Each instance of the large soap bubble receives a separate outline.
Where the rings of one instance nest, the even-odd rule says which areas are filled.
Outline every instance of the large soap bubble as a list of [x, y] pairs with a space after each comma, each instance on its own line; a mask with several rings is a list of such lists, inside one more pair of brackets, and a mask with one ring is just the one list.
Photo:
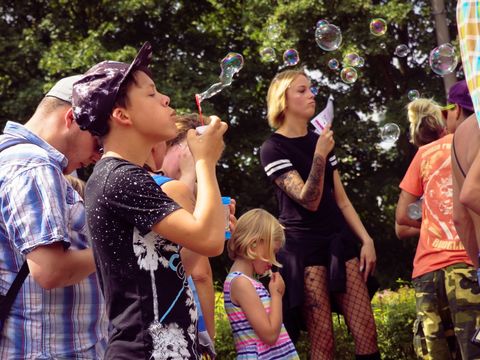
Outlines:
[[340, 65], [338, 60], [334, 58], [333, 58], [328, 61], [328, 66], [331, 70], [335, 70], [339, 69], [339, 67]]
[[264, 62], [271, 62], [275, 61], [276, 54], [274, 49], [270, 47], [265, 47], [267, 48], [263, 48], [260, 52], [261, 60]]
[[343, 59], [343, 65], [347, 67], [349, 66], [353, 67], [357, 67], [360, 62], [360, 56], [356, 53], [349, 53], [345, 55]]
[[284, 61], [287, 66], [293, 66], [297, 64], [300, 60], [298, 52], [296, 49], [289, 49], [284, 52], [283, 57]]
[[267, 36], [270, 40], [274, 41], [278, 39], [279, 38], [281, 33], [281, 29], [279, 25], [275, 23], [276, 24], [272, 24], [267, 27]]
[[406, 57], [409, 52], [408, 46], [404, 44], [401, 44], [397, 46], [394, 53], [397, 57]]
[[329, 22], [327, 20], [323, 19], [322, 19], [318, 21], [317, 20], [316, 27], [317, 28], [329, 25]]
[[233, 76], [240, 71], [243, 66], [244, 62], [243, 56], [238, 53], [230, 52], [223, 58], [220, 65], [221, 67], [220, 82], [216, 83], [212, 85], [205, 91], [201, 93], [196, 95], [197, 102], [198, 104], [204, 100], [209, 98], [215, 95], [231, 84], [233, 80]]
[[387, 24], [385, 20], [381, 18], [376, 18], [370, 21], [370, 32], [375, 36], [381, 36], [385, 34], [387, 30]]
[[418, 99], [420, 96], [420, 94], [418, 90], [414, 89], [410, 90], [409, 90], [407, 95], [409, 100], [412, 101]]
[[381, 139], [383, 142], [392, 144], [396, 142], [398, 139], [401, 133], [400, 128], [397, 124], [393, 123], [387, 123], [381, 128], [380, 135]]
[[340, 76], [342, 80], [342, 81], [348, 84], [352, 84], [357, 80], [358, 76], [356, 69], [352, 67], [346, 67], [341, 70]]
[[432, 70], [437, 74], [443, 76], [447, 74], [451, 73], [455, 70], [458, 63], [458, 57], [456, 54], [455, 48], [451, 44], [447, 43], [439, 46], [435, 48], [430, 52], [429, 61], [430, 66]]
[[326, 51], [332, 51], [337, 50], [340, 46], [342, 42], [342, 34], [340, 28], [335, 25], [331, 24], [325, 24], [325, 25], [317, 27], [315, 31], [315, 39], [317, 43], [320, 48]]

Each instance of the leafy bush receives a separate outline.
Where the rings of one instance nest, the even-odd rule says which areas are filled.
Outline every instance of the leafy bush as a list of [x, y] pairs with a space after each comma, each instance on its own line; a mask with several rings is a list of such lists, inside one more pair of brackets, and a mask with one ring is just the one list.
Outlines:
[[[385, 290], [378, 292], [372, 300], [372, 304], [378, 335], [378, 343], [382, 358], [386, 360], [409, 359], [415, 359], [412, 343], [412, 329], [415, 316], [415, 301], [414, 290], [406, 285], [402, 285], [397, 291]], [[222, 292], [217, 292], [215, 313], [216, 319], [216, 337], [215, 344], [219, 360], [234, 359], [236, 355], [230, 326], [223, 305], [223, 296]], [[354, 359], [354, 346], [353, 339], [347, 328], [342, 316], [333, 315], [336, 353], [335, 359]], [[303, 332], [296, 346], [297, 350], [301, 359], [308, 359], [309, 343], [307, 334]]]

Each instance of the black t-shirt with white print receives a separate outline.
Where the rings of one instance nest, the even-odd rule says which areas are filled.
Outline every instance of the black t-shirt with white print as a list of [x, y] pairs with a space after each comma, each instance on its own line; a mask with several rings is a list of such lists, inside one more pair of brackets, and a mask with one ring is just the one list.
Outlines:
[[197, 314], [192, 293], [189, 288], [179, 253], [181, 247], [150, 231], [154, 225], [180, 207], [175, 202], [165, 195], [146, 170], [122, 159], [108, 157], [99, 161], [87, 183], [85, 200], [89, 227], [97, 269], [97, 273], [106, 303], [107, 313], [112, 326], [105, 359], [199, 359], [196, 343], [197, 337]]
[[273, 183], [275, 192], [279, 207], [279, 220], [290, 233], [301, 233], [303, 237], [327, 236], [341, 230], [345, 224], [343, 216], [336, 203], [334, 196], [333, 172], [337, 167], [337, 160], [333, 150], [328, 156], [326, 163], [324, 185], [320, 205], [316, 211], [309, 211], [291, 198], [275, 184], [275, 179], [289, 171], [296, 170], [304, 181], [307, 181], [312, 165], [314, 152], [318, 138], [317, 134], [309, 130], [305, 136], [293, 138], [289, 138], [274, 132], [262, 145], [260, 152], [261, 162], [266, 174]]

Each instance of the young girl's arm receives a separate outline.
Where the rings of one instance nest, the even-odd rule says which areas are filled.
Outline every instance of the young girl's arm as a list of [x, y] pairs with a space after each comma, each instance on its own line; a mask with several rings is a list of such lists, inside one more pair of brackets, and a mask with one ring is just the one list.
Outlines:
[[299, 173], [295, 170], [288, 171], [275, 179], [275, 183], [292, 199], [310, 211], [316, 211], [320, 203], [322, 196], [326, 163], [329, 152], [332, 151], [334, 145], [333, 134], [328, 125], [323, 134], [318, 139], [309, 175], [305, 183]]
[[349, 226], [359, 238], [362, 243], [360, 258], [360, 271], [364, 271], [364, 281], [366, 281], [369, 274], [373, 274], [376, 262], [376, 256], [373, 239], [369, 235], [357, 213], [349, 199], [342, 184], [338, 170], [335, 170], [333, 174], [334, 184], [334, 193], [337, 204]]
[[273, 273], [269, 286], [271, 297], [270, 313], [267, 313], [251, 282], [247, 278], [240, 276], [233, 280], [231, 285], [230, 294], [232, 302], [240, 306], [250, 324], [261, 341], [269, 345], [275, 345], [280, 334], [282, 323], [282, 298], [285, 286], [282, 278], [279, 273]]

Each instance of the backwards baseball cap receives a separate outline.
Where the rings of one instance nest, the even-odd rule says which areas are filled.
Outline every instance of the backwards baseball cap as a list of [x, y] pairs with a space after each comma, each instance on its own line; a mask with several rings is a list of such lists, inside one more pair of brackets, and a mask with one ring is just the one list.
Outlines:
[[149, 76], [148, 68], [152, 55], [152, 48], [150, 43], [146, 42], [139, 51], [132, 63], [129, 65], [125, 63], [113, 61], [104, 61], [92, 67], [74, 84], [73, 89], [72, 107], [75, 120], [82, 130], [87, 130], [94, 135], [101, 136], [105, 135], [108, 130], [108, 120], [114, 106], [120, 88], [130, 74], [138, 70], [146, 71]]
[[[463, 80], [456, 83], [451, 87], [449, 91], [447, 100], [449, 104], [456, 104], [465, 109], [474, 112], [474, 109], [471, 97], [468, 89], [467, 82]], [[451, 108], [451, 105], [446, 105], [443, 109]]]
[[62, 79], [57, 82], [47, 93], [44, 97], [54, 97], [69, 103], [72, 104], [72, 94], [73, 86], [75, 82], [82, 78], [82, 75], [74, 75]]

